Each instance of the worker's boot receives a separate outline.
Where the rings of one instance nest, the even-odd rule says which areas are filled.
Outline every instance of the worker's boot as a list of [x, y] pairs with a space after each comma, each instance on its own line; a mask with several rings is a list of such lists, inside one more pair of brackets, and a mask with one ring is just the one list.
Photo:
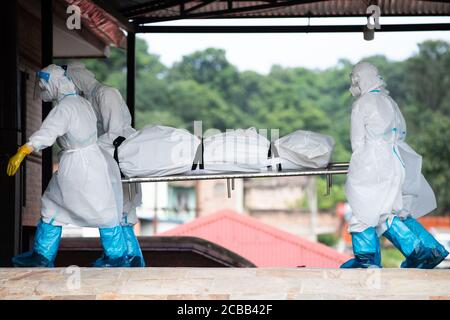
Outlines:
[[137, 238], [134, 233], [133, 226], [128, 225], [126, 226], [122, 226], [123, 233], [127, 248], [127, 257], [130, 263], [131, 267], [145, 267], [145, 263], [143, 255]]
[[387, 230], [383, 234], [396, 248], [400, 250], [402, 254], [406, 257], [406, 260], [401, 263], [401, 268], [418, 268], [425, 269], [429, 264], [429, 262], [432, 258], [432, 254], [430, 249], [425, 247], [418, 237], [410, 230], [406, 224], [401, 221], [399, 217], [393, 217], [390, 227], [388, 220], [386, 220]]
[[431, 257], [428, 261], [424, 266], [425, 269], [432, 269], [435, 267], [447, 257], [449, 253], [442, 244], [440, 244], [415, 218], [409, 217], [402, 222], [416, 235], [426, 248], [431, 249]]
[[53, 267], [60, 241], [62, 232], [62, 226], [55, 226], [50, 223], [45, 223], [44, 221], [40, 220], [37, 227], [32, 251], [27, 252], [16, 256], [12, 258], [12, 262], [15, 267]]
[[100, 239], [104, 252], [102, 257], [98, 259], [93, 263], [93, 267], [130, 267], [130, 264], [127, 258], [127, 250], [122, 229], [121, 225], [111, 228], [99, 228], [100, 235]]
[[375, 228], [371, 227], [361, 232], [351, 232], [354, 257], [341, 265], [341, 268], [381, 268], [381, 264], [380, 243]]

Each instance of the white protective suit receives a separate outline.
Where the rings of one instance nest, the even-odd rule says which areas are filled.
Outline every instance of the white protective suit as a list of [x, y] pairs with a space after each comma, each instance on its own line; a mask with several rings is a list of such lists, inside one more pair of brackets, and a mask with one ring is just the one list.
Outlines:
[[41, 96], [48, 101], [57, 101], [55, 106], [43, 122], [39, 130], [30, 137], [29, 142], [34, 147], [35, 151], [39, 151], [57, 142], [62, 150], [59, 154], [59, 166], [58, 171], [54, 173], [42, 198], [42, 208], [41, 212], [44, 222], [49, 223], [53, 220], [53, 225], [60, 225], [71, 224], [82, 227], [113, 227], [119, 225], [121, 216], [122, 198], [120, 187], [120, 172], [114, 164], [114, 160], [97, 146], [96, 118], [89, 102], [76, 94], [74, 85], [64, 74], [64, 70], [56, 65], [51, 65], [42, 70], [50, 75], [47, 82], [41, 79], [41, 86], [46, 89]]
[[351, 143], [353, 152], [345, 187], [347, 198], [352, 209], [352, 215], [349, 228], [349, 232], [361, 232], [370, 227], [377, 227], [377, 232], [380, 236], [386, 229], [386, 219], [391, 219], [396, 215], [403, 217], [410, 215], [416, 218], [428, 213], [436, 207], [436, 201], [432, 190], [421, 173], [421, 157], [410, 148], [404, 140], [406, 135], [406, 124], [401, 112], [397, 105], [384, 88], [385, 84], [378, 74], [378, 70], [372, 65], [362, 61], [354, 67], [351, 77], [352, 83], [350, 90], [353, 95], [358, 97], [352, 106], [351, 123]]
[[[95, 75], [86, 68], [82, 62], [72, 62], [67, 67], [67, 75], [72, 80], [76, 87], [91, 104], [97, 119], [97, 135], [99, 138], [99, 145], [105, 150], [109, 150], [112, 146], [115, 139], [119, 136], [126, 138], [135, 133], [135, 129], [131, 127], [132, 118], [128, 108], [119, 91], [116, 89], [102, 84], [95, 79]], [[122, 189], [123, 195], [123, 219], [122, 223], [128, 225], [133, 225], [137, 223], [136, 207], [141, 205], [142, 199], [142, 195], [140, 185], [136, 184], [129, 188], [129, 186], [124, 184]]]

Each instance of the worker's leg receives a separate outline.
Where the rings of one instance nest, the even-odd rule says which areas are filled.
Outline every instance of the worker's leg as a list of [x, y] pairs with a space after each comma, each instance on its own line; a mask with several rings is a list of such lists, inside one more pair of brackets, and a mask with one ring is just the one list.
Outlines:
[[381, 268], [381, 260], [379, 239], [377, 235], [376, 230], [374, 227], [367, 226], [357, 220], [353, 217], [350, 221], [349, 231], [352, 237], [352, 242], [354, 257], [341, 265], [341, 268]]
[[388, 240], [392, 242], [394, 246], [402, 252], [406, 259], [401, 265], [402, 268], [426, 268], [431, 258], [431, 250], [425, 247], [418, 237], [410, 230], [406, 224], [402, 222], [400, 218], [396, 217], [392, 219], [386, 219], [386, 230], [383, 234]]
[[133, 226], [139, 221], [136, 214], [136, 207], [140, 205], [142, 196], [140, 184], [132, 184], [131, 186], [123, 185], [123, 198], [124, 210], [122, 219], [121, 223], [126, 244], [127, 248], [127, 256], [130, 263], [132, 267], [145, 267], [145, 261], [137, 238], [134, 232]]
[[104, 252], [103, 257], [99, 258], [94, 262], [93, 267], [129, 267], [130, 264], [127, 258], [127, 250], [122, 229], [123, 228], [119, 225], [111, 228], [99, 228], [100, 234], [100, 238], [101, 242]]
[[130, 263], [131, 267], [145, 267], [145, 263], [141, 249], [139, 243], [135, 234], [134, 233], [133, 225], [126, 225], [122, 226], [124, 237], [126, 243], [127, 249], [127, 256]]
[[62, 231], [62, 227], [53, 225], [52, 222], [46, 224], [44, 221], [40, 220], [37, 227], [32, 251], [27, 252], [16, 256], [12, 258], [12, 262], [15, 267], [53, 267], [60, 241]]
[[424, 268], [428, 269], [432, 269], [445, 259], [448, 256], [449, 252], [445, 249], [443, 245], [438, 242], [417, 220], [411, 217], [409, 217], [403, 220], [404, 224], [418, 237], [425, 247], [431, 250], [431, 257], [425, 265], [424, 263]]

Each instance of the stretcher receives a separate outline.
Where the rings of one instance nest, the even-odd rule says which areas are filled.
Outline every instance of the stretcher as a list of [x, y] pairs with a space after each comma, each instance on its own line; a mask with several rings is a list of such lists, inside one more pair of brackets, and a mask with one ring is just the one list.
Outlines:
[[349, 163], [347, 162], [337, 162], [335, 163], [329, 163], [328, 167], [316, 169], [269, 171], [244, 173], [243, 172], [235, 173], [205, 174], [175, 175], [167, 176], [143, 177], [123, 178], [121, 182], [128, 184], [129, 193], [131, 191], [132, 185], [138, 183], [161, 182], [186, 181], [199, 180], [214, 180], [227, 179], [227, 194], [230, 199], [231, 195], [231, 191], [234, 190], [234, 179], [243, 178], [243, 179], [252, 178], [286, 177], [301, 176], [325, 176], [327, 183], [327, 190], [326, 194], [329, 195], [333, 184], [333, 175], [347, 174]]

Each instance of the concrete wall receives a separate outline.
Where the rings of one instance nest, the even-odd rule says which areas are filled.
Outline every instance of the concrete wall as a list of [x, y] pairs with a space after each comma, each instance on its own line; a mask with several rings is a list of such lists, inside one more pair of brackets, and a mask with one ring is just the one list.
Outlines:
[[381, 299], [386, 300], [407, 299], [450, 300], [450, 272], [446, 270], [394, 269], [317, 269], [295, 268], [116, 268], [99, 269], [95, 268], [65, 269], [59, 268], [38, 270], [5, 268], [0, 270], [0, 299], [40, 299], [44, 300], [65, 299], [92, 299], [102, 300], [115, 299], [183, 300], [194, 299], [263, 299], [267, 300], [314, 299]]

